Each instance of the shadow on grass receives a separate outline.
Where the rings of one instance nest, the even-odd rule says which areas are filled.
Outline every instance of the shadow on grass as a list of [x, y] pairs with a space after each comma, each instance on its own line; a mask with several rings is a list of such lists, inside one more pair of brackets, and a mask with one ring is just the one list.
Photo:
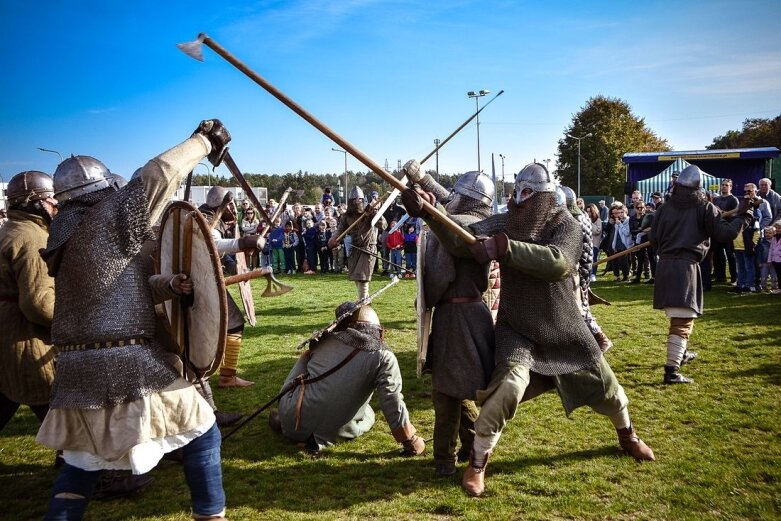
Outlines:
[[766, 363], [758, 366], [738, 371], [735, 371], [728, 373], [730, 377], [736, 378], [749, 377], [759, 377], [763, 379], [765, 383], [778, 386], [781, 385], [781, 367], [779, 364], [771, 363]]

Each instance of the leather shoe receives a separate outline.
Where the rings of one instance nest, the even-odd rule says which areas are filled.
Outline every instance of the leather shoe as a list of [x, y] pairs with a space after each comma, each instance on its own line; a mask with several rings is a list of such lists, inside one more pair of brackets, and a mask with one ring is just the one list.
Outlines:
[[462, 478], [462, 487], [470, 496], [477, 497], [481, 496], [483, 494], [485, 487], [484, 481], [485, 475], [485, 471], [490, 453], [486, 454], [485, 459], [482, 463], [482, 466], [475, 466], [474, 457], [474, 452], [470, 456], [470, 460], [466, 470]]
[[632, 425], [622, 429], [616, 429], [620, 445], [622, 449], [639, 461], [655, 461], [655, 457], [653, 452], [637, 435]]
[[218, 385], [219, 388], [242, 387], [248, 387], [254, 385], [254, 382], [248, 381], [241, 378], [235, 375], [231, 376], [222, 376], [222, 374], [219, 378]]
[[671, 366], [665, 366], [665, 373], [663, 381], [664, 384], [689, 384], [693, 383], [693, 380], [684, 376], [680, 372], [678, 368]]
[[153, 482], [154, 478], [146, 474], [138, 475], [134, 475], [119, 471], [104, 471], [100, 478], [93, 494], [92, 499], [101, 500], [106, 500], [125, 496], [133, 493], [147, 486]]
[[456, 473], [456, 465], [452, 461], [448, 463], [438, 464], [435, 467], [435, 475], [438, 477], [450, 477]]
[[240, 413], [218, 411], [213, 412], [215, 413], [216, 421], [218, 427], [227, 427], [232, 425], [236, 423], [243, 418], [244, 415]]
[[696, 352], [688, 351], [689, 350], [685, 351], [682, 359], [680, 363], [681, 366], [692, 361], [698, 357], [698, 355]]

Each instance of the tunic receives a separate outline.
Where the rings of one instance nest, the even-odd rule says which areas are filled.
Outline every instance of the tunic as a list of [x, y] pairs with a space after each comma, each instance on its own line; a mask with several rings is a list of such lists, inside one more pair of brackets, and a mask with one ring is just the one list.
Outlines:
[[[374, 423], [374, 413], [369, 403], [375, 390], [382, 411], [392, 431], [409, 424], [409, 416], [402, 394], [402, 379], [396, 357], [388, 348], [371, 351], [361, 351], [341, 368], [320, 381], [305, 386], [299, 428], [295, 429], [297, 405], [302, 387], [297, 387], [283, 396], [279, 402], [279, 414], [284, 435], [295, 441], [307, 441], [312, 435], [319, 446], [323, 446], [358, 437], [368, 431]], [[289, 373], [282, 388], [287, 387], [300, 373], [312, 378], [327, 372], [345, 359], [355, 349], [332, 335], [328, 335], [317, 343], [315, 347], [303, 354]]]
[[730, 222], [724, 219], [716, 206], [709, 202], [697, 204], [690, 200], [681, 201], [673, 194], [670, 200], [655, 212], [649, 236], [652, 246], [659, 256], [656, 268], [653, 305], [654, 309], [675, 308], [688, 308], [698, 315], [703, 313], [703, 290], [699, 263], [704, 259], [710, 244], [711, 238], [721, 243], [732, 242], [753, 217], [751, 213], [739, 215]]
[[54, 307], [54, 279], [47, 274], [47, 267], [39, 253], [39, 249], [44, 248], [48, 237], [48, 225], [44, 217], [19, 210], [9, 210], [9, 220], [0, 230], [0, 334], [0, 392], [14, 402], [34, 406], [48, 404], [54, 375], [54, 359], [56, 351], [51, 344], [50, 330]]
[[[384, 218], [380, 218], [375, 226], [371, 226], [371, 219], [367, 217], [349, 233], [353, 245], [377, 255], [377, 236], [387, 225]], [[353, 248], [348, 259], [349, 281], [366, 281], [371, 280], [376, 260], [374, 256]], [[360, 215], [343, 214], [339, 219], [337, 236], [344, 232]]]
[[[91, 396], [105, 385], [108, 393], [119, 383], [126, 388], [128, 375], [110, 364], [105, 364], [103, 381], [77, 378], [81, 367], [69, 359], [89, 362], [91, 358], [104, 364], [114, 356], [125, 365], [138, 358], [140, 364], [154, 362], [154, 367], [163, 366], [167, 355], [156, 341], [153, 312], [151, 328], [145, 324], [136, 324], [131, 317], [112, 311], [124, 301], [132, 300], [139, 310], [145, 309], [137, 299], [142, 299], [151, 308], [154, 304], [145, 265], [140, 253], [124, 259], [122, 253], [127, 245], [139, 240], [139, 230], [129, 230], [121, 237], [102, 236], [98, 233], [91, 234], [89, 228], [107, 225], [89, 217], [89, 212], [71, 240], [66, 244], [58, 277], [68, 275], [63, 268], [72, 264], [68, 257], [82, 252], [77, 241], [81, 234], [97, 236], [103, 242], [118, 241], [110, 251], [112, 261], [126, 263], [127, 267], [116, 280], [125, 277], [127, 273], [140, 282], [138, 288], [128, 287], [125, 294], [84, 294], [78, 309], [112, 316], [112, 321], [88, 325], [76, 332], [60, 321], [59, 333], [64, 342], [70, 342], [77, 335], [88, 341], [120, 339], [110, 336], [112, 327], [122, 332], [135, 328], [137, 336], [145, 337], [152, 343], [147, 346], [131, 345], [65, 353], [70, 364], [59, 366], [55, 384], [61, 378], [70, 384], [77, 383], [78, 388], [60, 389], [59, 396], [64, 405], [51, 409], [39, 431], [37, 441], [51, 448], [63, 450], [66, 462], [84, 470], [117, 469], [130, 469], [138, 475], [152, 469], [164, 454], [185, 445], [210, 429], [215, 420], [212, 409], [191, 384], [176, 375], [176, 370], [168, 366], [173, 376], [167, 385], [149, 392], [139, 380], [139, 397], [116, 404], [99, 407], [74, 407], [66, 404], [81, 401], [80, 394]], [[156, 222], [182, 179], [209, 151], [208, 142], [198, 134], [152, 160], [142, 169], [140, 177], [147, 203], [147, 222]], [[115, 207], [118, 216], [129, 210], [121, 204]], [[83, 270], [88, 273], [96, 268], [87, 263]], [[79, 290], [71, 287], [72, 299], [79, 295]], [[54, 315], [54, 326], [58, 321], [59, 308]], [[91, 259], [91, 263], [100, 266], [99, 259]], [[67, 290], [58, 282], [58, 288]]]

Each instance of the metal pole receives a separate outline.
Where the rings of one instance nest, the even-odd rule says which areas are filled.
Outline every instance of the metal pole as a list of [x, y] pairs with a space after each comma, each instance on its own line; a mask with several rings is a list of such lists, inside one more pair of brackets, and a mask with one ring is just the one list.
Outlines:
[[480, 127], [479, 118], [479, 97], [475, 97], [476, 106], [476, 110], [478, 114], [476, 118], [477, 138], [477, 146], [478, 172], [481, 172], [481, 167], [480, 144], [480, 130], [479, 125]]
[[438, 153], [439, 149], [440, 141], [437, 137], [434, 141], [435, 146], [436, 150], [435, 155], [436, 153], [436, 165], [435, 170], [436, 168], [437, 182], [441, 181], [440, 180], [439, 176], [438, 159]]
[[58, 155], [61, 163], [63, 162], [63, 158], [61, 154], [58, 151], [54, 150], [47, 149], [39, 147], [37, 147], [38, 150], [44, 152], [52, 153]]
[[581, 139], [578, 139], [578, 153], [577, 176], [577, 196], [580, 197], [581, 187]]
[[332, 146], [331, 150], [337, 152], [343, 153], [344, 155], [344, 174], [343, 172], [344, 180], [344, 188], [345, 200], [347, 197], [347, 184], [348, 186], [347, 179], [347, 152], [346, 150], [334, 148]]
[[505, 193], [505, 158], [507, 157], [500, 153], [500, 157], [502, 162], [502, 190], [501, 194], [502, 198], [502, 204], [505, 204], [505, 198], [506, 200]]

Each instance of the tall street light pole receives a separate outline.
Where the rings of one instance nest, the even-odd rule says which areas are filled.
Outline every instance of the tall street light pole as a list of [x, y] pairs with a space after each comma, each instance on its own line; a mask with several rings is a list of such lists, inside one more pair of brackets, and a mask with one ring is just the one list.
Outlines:
[[37, 147], [38, 150], [44, 152], [52, 153], [58, 155], [60, 160], [60, 164], [63, 160], [63, 158], [62, 156], [58, 151], [54, 150], [47, 149], [39, 147]]
[[[479, 98], [484, 96], [490, 93], [490, 90], [482, 89], [476, 92], [472, 91], [467, 92], [468, 98], [475, 98], [476, 108], [476, 112], [479, 112]], [[479, 113], [476, 117], [477, 139], [477, 151], [478, 167], [477, 171], [481, 173], [480, 150], [480, 132]]]
[[439, 182], [439, 177], [438, 160], [439, 146], [441, 142], [437, 137], [434, 141], [435, 146], [436, 150], [435, 156], [436, 158], [436, 166], [435, 166], [437, 178], [437, 182]]
[[506, 204], [505, 191], [505, 160], [506, 156], [502, 154], [499, 154], [501, 159], [502, 179], [502, 189], [501, 193], [502, 199], [502, 204]]
[[344, 154], [344, 187], [345, 201], [349, 197], [348, 194], [347, 171], [347, 151], [341, 149], [335, 148], [331, 148], [332, 151], [339, 152]]
[[578, 144], [578, 152], [577, 175], [577, 196], [580, 197], [581, 187], [581, 140], [587, 137], [593, 136], [590, 131], [589, 133], [580, 137], [573, 136], [569, 134], [564, 134], [569, 138], [577, 140]]

